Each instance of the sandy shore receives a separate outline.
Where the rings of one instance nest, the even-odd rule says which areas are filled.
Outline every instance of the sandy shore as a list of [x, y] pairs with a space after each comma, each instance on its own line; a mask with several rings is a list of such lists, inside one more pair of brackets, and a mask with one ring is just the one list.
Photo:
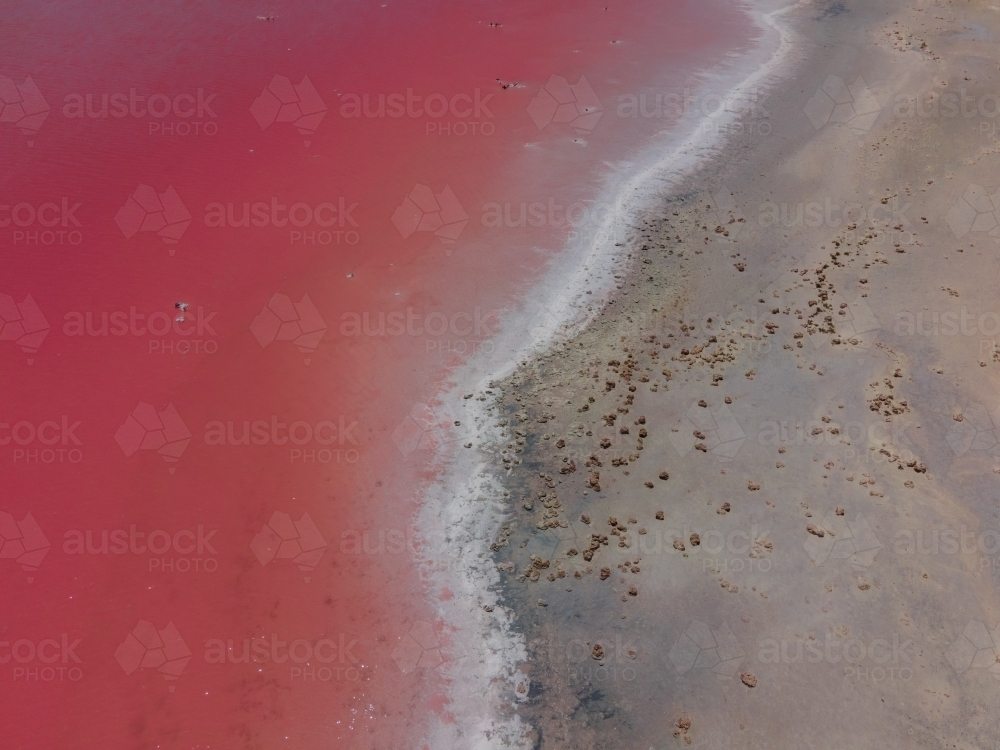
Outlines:
[[[562, 338], [500, 382], [484, 382], [464, 404], [483, 429], [495, 430], [479, 477], [466, 489], [480, 501], [475, 531], [445, 510], [447, 496], [429, 504], [428, 523], [465, 533], [461, 548], [480, 563], [448, 616], [477, 619], [501, 639], [472, 651], [498, 658], [466, 703], [479, 705], [483, 721], [463, 745], [525, 742], [535, 747], [996, 747], [1000, 605], [993, 584], [1000, 546], [997, 512], [1000, 357], [994, 355], [1000, 320], [991, 292], [997, 277], [997, 166], [997, 10], [986, 3], [844, 3], [797, 6], [786, 21], [802, 44], [782, 73], [754, 127], [730, 129], [724, 148], [635, 222], [611, 296], [583, 331]], [[493, 528], [492, 558], [475, 545]], [[513, 645], [522, 655], [516, 668], [505, 661]]]
[[434, 722], [426, 742], [431, 747], [490, 747], [531, 746], [534, 731], [523, 715], [533, 692], [530, 661], [517, 601], [505, 595], [504, 573], [512, 570], [510, 561], [499, 563], [494, 554], [504, 548], [518, 512], [511, 483], [521, 459], [514, 454], [515, 419], [504, 416], [503, 380], [518, 377], [520, 368], [582, 334], [612, 311], [621, 278], [630, 273], [643, 232], [636, 219], [658, 210], [664, 196], [692, 174], [725, 143], [726, 134], [773, 81], [776, 71], [786, 64], [792, 48], [791, 31], [781, 18], [793, 5], [764, 2], [753, 14], [760, 27], [760, 42], [747, 53], [706, 72], [696, 98], [723, 103], [707, 117], [695, 110], [683, 118], [630, 162], [617, 166], [594, 203], [608, 208], [601, 223], [588, 233], [579, 233], [517, 307], [506, 312], [492, 346], [484, 349], [457, 372], [433, 406], [437, 421], [433, 428], [441, 445], [437, 455], [438, 481], [426, 492], [418, 523], [431, 587], [440, 594], [439, 616], [453, 630], [447, 650], [450, 705], [444, 719]]

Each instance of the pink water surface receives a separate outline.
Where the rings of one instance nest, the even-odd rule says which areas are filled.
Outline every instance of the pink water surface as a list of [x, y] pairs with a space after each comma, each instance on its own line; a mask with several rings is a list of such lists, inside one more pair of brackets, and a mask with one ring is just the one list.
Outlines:
[[[638, 0], [627, 3], [571, 2], [447, 3], [8, 3], [0, 27], [0, 292], [2, 391], [0, 398], [0, 537], [0, 692], [6, 714], [0, 745], [12, 748], [406, 747], [418, 745], [429, 714], [452, 721], [446, 696], [449, 624], [436, 621], [423, 572], [413, 562], [412, 522], [443, 417], [427, 407], [447, 373], [496, 332], [496, 312], [515, 302], [575, 230], [547, 206], [589, 205], [612, 163], [633, 154], [675, 118], [676, 107], [633, 119], [618, 116], [619, 96], [693, 91], [699, 72], [749, 43], [747, 18], [728, 3]], [[408, 94], [454, 107], [443, 115], [348, 116], [354, 93], [377, 115], [377, 97]], [[541, 226], [516, 226], [522, 203], [543, 205]], [[102, 313], [124, 313], [125, 332], [102, 334]], [[114, 530], [148, 535], [114, 553]], [[487, 226], [492, 205], [511, 204], [503, 227]], [[262, 226], [239, 226], [244, 204], [266, 204], [252, 215]], [[244, 445], [244, 422], [265, 422]], [[151, 334], [136, 316], [154, 317]]]

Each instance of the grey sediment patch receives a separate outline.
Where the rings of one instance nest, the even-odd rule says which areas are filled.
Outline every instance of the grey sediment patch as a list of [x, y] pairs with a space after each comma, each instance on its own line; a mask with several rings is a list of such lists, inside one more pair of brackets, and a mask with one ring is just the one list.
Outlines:
[[[673, 378], [662, 375], [670, 357], [647, 358], [622, 380], [622, 366], [629, 368], [629, 355], [643, 348], [642, 339], [659, 330], [683, 298], [681, 247], [666, 230], [660, 238], [649, 235], [632, 250], [633, 280], [641, 273], [654, 295], [624, 285], [603, 314], [587, 329], [503, 382], [502, 410], [513, 439], [506, 447], [512, 470], [506, 484], [516, 510], [496, 544], [495, 560], [503, 569], [512, 566], [502, 577], [502, 599], [518, 613], [517, 626], [526, 636], [532, 691], [520, 710], [527, 724], [536, 729], [541, 746], [603, 747], [613, 737], [616, 746], [642, 746], [654, 729], [645, 710], [635, 711], [635, 697], [628, 688], [639, 681], [658, 691], [664, 691], [662, 654], [637, 602], [642, 598], [642, 539], [655, 530], [657, 509], [671, 513], [673, 500], [662, 493], [669, 480], [658, 479], [661, 468], [654, 457], [631, 458], [646, 452], [646, 431], [629, 397], [643, 379], [666, 391]], [[657, 489], [655, 502], [643, 497], [633, 502], [617, 493], [610, 473], [638, 471], [640, 466]], [[666, 202], [664, 211], [700, 217], [704, 193], [694, 190]], [[603, 449], [598, 435], [604, 414], [618, 416], [604, 432], [613, 445]], [[604, 649], [600, 659], [594, 658], [594, 645]], [[601, 581], [601, 568], [609, 568], [612, 574]], [[539, 597], [549, 601], [545, 609], [537, 607]], [[580, 382], [589, 380], [597, 385], [589, 389]], [[635, 597], [628, 593], [633, 585], [639, 590]], [[612, 467], [615, 460], [627, 468]]]

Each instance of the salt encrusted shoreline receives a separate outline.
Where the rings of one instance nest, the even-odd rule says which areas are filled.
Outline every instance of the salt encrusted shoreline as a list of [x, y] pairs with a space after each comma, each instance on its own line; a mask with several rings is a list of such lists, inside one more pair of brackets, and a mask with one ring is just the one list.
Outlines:
[[[509, 514], [502, 468], [495, 459], [507, 431], [496, 416], [497, 392], [491, 385], [511, 374], [519, 365], [588, 326], [600, 313], [616, 287], [615, 273], [628, 269], [634, 223], [658, 205], [676, 183], [718, 152], [728, 125], [742, 117], [743, 109], [726, 107], [707, 116], [694, 112], [678, 122], [669, 134], [616, 172], [601, 195], [613, 209], [591, 239], [566, 247], [516, 310], [506, 312], [488, 353], [484, 348], [454, 374], [449, 384], [438, 395], [433, 408], [458, 419], [462, 429], [440, 445], [435, 460], [439, 478], [425, 493], [417, 522], [418, 535], [425, 540], [447, 539], [449, 561], [443, 567], [435, 557], [443, 545], [427, 544], [432, 593], [448, 589], [453, 595], [437, 602], [439, 615], [455, 632], [449, 711], [456, 721], [448, 724], [434, 717], [425, 742], [430, 748], [492, 748], [524, 745], [525, 727], [512, 707], [529, 691], [528, 678], [517, 668], [526, 658], [525, 643], [515, 627], [516, 613], [503, 608], [497, 593], [500, 581], [490, 546]], [[749, 11], [763, 32], [758, 47], [707, 72], [700, 96], [734, 103], [763, 94], [779, 78], [793, 48], [792, 32], [780, 19], [802, 3], [773, 7]], [[474, 451], [457, 447], [471, 442]], [[740, 68], [753, 71], [741, 76]]]

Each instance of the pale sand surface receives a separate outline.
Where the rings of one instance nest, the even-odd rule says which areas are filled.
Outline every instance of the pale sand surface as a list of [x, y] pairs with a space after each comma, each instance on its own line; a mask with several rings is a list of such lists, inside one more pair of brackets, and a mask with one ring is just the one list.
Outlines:
[[[545, 748], [678, 747], [746, 748], [997, 747], [1000, 693], [1000, 606], [994, 581], [1000, 558], [1000, 410], [1000, 363], [991, 348], [1000, 335], [997, 244], [988, 232], [1000, 216], [1000, 143], [992, 130], [1000, 97], [1000, 14], [994, 5], [972, 2], [806, 4], [787, 18], [804, 47], [766, 102], [768, 135], [749, 127], [642, 221], [614, 299], [589, 327], [499, 383], [508, 442], [495, 446], [496, 466], [505, 466], [510, 515], [495, 542], [500, 588], [490, 596], [525, 640], [524, 684], [531, 686], [515, 710], [530, 744]], [[973, 116], [928, 110], [932, 98], [964, 90]], [[920, 98], [924, 116], [899, 103]]]

